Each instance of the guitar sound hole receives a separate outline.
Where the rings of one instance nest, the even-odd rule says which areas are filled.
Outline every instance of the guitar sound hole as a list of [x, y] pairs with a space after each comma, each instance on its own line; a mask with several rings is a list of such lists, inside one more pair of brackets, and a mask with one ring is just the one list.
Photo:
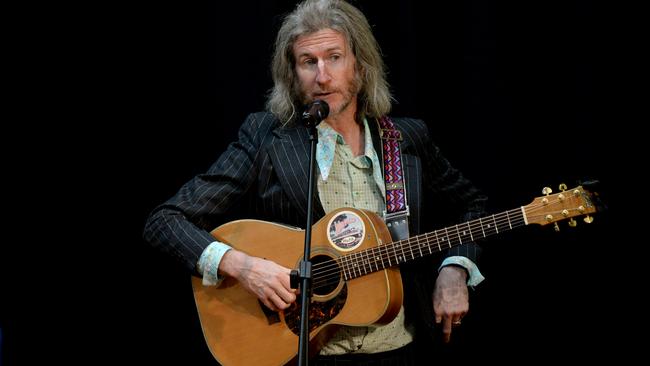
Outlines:
[[[339, 265], [333, 258], [325, 255], [320, 254], [311, 258], [312, 264], [312, 291], [314, 296], [320, 296], [324, 297], [311, 302], [309, 306], [309, 327], [311, 332], [332, 319], [338, 315], [345, 305], [347, 298], [347, 287], [345, 283], [341, 284], [341, 274]], [[284, 315], [286, 326], [295, 334], [299, 336], [301, 307], [301, 296], [298, 296], [296, 302], [292, 303], [289, 308], [284, 310]]]
[[341, 279], [341, 272], [337, 262], [330, 257], [325, 255], [318, 255], [311, 258], [312, 264], [312, 290], [314, 295], [325, 296], [335, 291], [339, 284]]

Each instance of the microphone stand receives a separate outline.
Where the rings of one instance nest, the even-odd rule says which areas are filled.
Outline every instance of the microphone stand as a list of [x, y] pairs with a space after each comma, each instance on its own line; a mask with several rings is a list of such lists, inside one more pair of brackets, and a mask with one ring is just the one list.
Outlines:
[[291, 273], [291, 287], [294, 289], [300, 279], [301, 308], [299, 344], [298, 355], [298, 366], [307, 366], [309, 354], [308, 350], [309, 340], [309, 305], [311, 297], [312, 264], [310, 260], [310, 254], [313, 214], [314, 189], [315, 183], [316, 149], [318, 140], [318, 136], [316, 126], [319, 122], [307, 115], [302, 116], [309, 130], [310, 150], [310, 156], [308, 186], [307, 216], [306, 223], [303, 260], [300, 262], [299, 271], [293, 270]]

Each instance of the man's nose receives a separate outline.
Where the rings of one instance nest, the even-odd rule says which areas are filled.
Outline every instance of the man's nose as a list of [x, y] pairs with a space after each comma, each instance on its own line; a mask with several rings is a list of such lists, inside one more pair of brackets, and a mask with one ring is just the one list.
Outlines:
[[318, 63], [318, 69], [316, 81], [320, 84], [326, 83], [330, 81], [331, 77], [329, 73], [328, 68], [324, 60], [319, 60]]

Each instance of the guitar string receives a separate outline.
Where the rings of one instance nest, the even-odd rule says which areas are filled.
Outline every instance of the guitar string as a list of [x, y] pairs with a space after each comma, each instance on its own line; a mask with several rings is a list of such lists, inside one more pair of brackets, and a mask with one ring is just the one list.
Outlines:
[[[396, 245], [390, 246], [384, 245], [377, 247], [379, 250], [370, 255], [371, 252], [359, 254], [358, 257], [362, 260], [354, 259], [346, 264], [344, 261], [338, 261], [339, 265], [335, 265], [323, 271], [315, 271], [314, 280], [314, 285], [317, 286], [329, 284], [331, 279], [336, 279], [337, 283], [343, 272], [350, 275], [345, 277], [350, 279], [373, 272], [401, 263], [441, 251], [438, 247], [433, 251], [426, 249], [431, 249], [432, 244], [435, 248], [438, 245], [431, 240], [423, 238], [417, 240], [413, 240], [407, 243], [396, 243]], [[445, 239], [446, 243], [442, 249], [446, 249], [462, 243], [458, 238]], [[392, 262], [389, 260], [387, 264], [387, 258], [393, 258]], [[352, 261], [356, 262], [351, 267]]]
[[[477, 219], [471, 221], [468, 226], [467, 223], [459, 224], [458, 229], [465, 226], [473, 232], [480, 226], [482, 231], [487, 230], [489, 231], [493, 229], [492, 225], [495, 223], [499, 226], [508, 221], [506, 213], [501, 213], [499, 214], [495, 214], [493, 219], [486, 215], [487, 220], [483, 223]], [[395, 249], [392, 251], [403, 250], [403, 245], [410, 241], [412, 242], [424, 238], [427, 243], [430, 239], [425, 237], [435, 235], [439, 240], [435, 243], [439, 242], [442, 243], [447, 241], [446, 238], [449, 232], [449, 228], [443, 237], [438, 236], [438, 233], [445, 228], [433, 232], [421, 234], [405, 240], [407, 241], [397, 241], [380, 246], [386, 249], [386, 254], [391, 249]], [[329, 261], [314, 265], [314, 269], [318, 269], [324, 264], [333, 262]], [[452, 234], [460, 234], [460, 231], [450, 226]], [[520, 214], [520, 209], [514, 209], [507, 212], [517, 211]], [[351, 254], [354, 255], [359, 255], [359, 253], [363, 253], [366, 251], [362, 251]], [[369, 249], [378, 248], [380, 247], [378, 246]], [[331, 265], [338, 267], [335, 263]]]
[[[445, 231], [444, 236], [437, 235], [439, 231], [422, 234], [402, 241], [398, 241], [384, 245], [374, 247], [339, 258], [344, 261], [332, 260], [322, 262], [314, 266], [314, 272], [318, 271], [322, 274], [327, 274], [327, 272], [335, 272], [337, 277], [341, 271], [340, 264], [354, 264], [358, 263], [357, 258], [361, 259], [362, 268], [348, 266], [348, 272], [353, 274], [356, 278], [356, 272], [364, 269], [368, 266], [372, 267], [372, 260], [375, 260], [375, 267], [377, 267], [378, 258], [381, 259], [383, 267], [386, 259], [395, 258], [396, 265], [408, 259], [401, 259], [409, 256], [405, 251], [410, 252], [413, 260], [415, 256], [413, 252], [414, 247], [418, 253], [424, 248], [422, 240], [427, 244], [427, 249], [435, 241], [435, 244], [444, 243], [444, 249], [446, 249], [462, 243], [462, 240], [456, 240], [456, 237], [460, 236], [461, 228], [459, 225], [458, 229], [451, 227], [451, 229]], [[494, 230], [498, 234], [498, 227], [509, 221], [509, 225], [515, 225], [524, 224], [523, 215], [518, 218], [509, 220], [509, 213], [515, 211], [520, 212], [520, 209], [514, 209], [506, 212], [494, 215], [496, 224], [494, 228], [488, 227], [487, 231]], [[473, 232], [477, 226], [482, 226], [480, 221], [477, 225], [467, 225], [469, 229]], [[368, 256], [374, 250], [379, 256], [373, 255], [372, 259]], [[437, 241], [427, 238], [433, 235], [436, 235]], [[453, 235], [454, 245], [448, 242], [452, 240]], [[346, 258], [350, 259], [348, 263], [344, 263]], [[397, 254], [398, 251], [402, 253], [401, 256]], [[435, 251], [439, 251], [443, 248], [439, 245], [440, 249]], [[536, 215], [528, 215], [529, 218]], [[393, 264], [389, 261], [389, 267]], [[547, 209], [544, 214], [548, 214]], [[463, 234], [467, 239], [467, 234]], [[433, 254], [429, 249], [429, 254]], [[352, 255], [357, 256], [353, 259]], [[418, 255], [420, 257], [425, 255]]]
[[[402, 241], [398, 241], [384, 245], [374, 247], [332, 260], [322, 262], [316, 265], [314, 272], [321, 276], [319, 278], [340, 278], [342, 271], [351, 274], [350, 279], [357, 277], [357, 271], [360, 277], [368, 273], [368, 269], [372, 272], [379, 270], [378, 262], [382, 263], [382, 269], [386, 268], [386, 259], [389, 259], [389, 263], [388, 267], [393, 266], [389, 258], [394, 258], [395, 264], [402, 263], [409, 260], [407, 251], [411, 253], [411, 259], [419, 258], [433, 253], [430, 249], [428, 254], [421, 254], [423, 247], [425, 252], [431, 248], [431, 244], [445, 243], [444, 249], [450, 248], [457, 245], [462, 244], [462, 240], [456, 239], [460, 232], [452, 228], [451, 236], [439, 237], [435, 232], [422, 234]], [[522, 215], [518, 219], [510, 220], [509, 224], [518, 227], [525, 225]], [[498, 225], [501, 226], [508, 220], [498, 220]], [[550, 212], [545, 210], [544, 215], [551, 213], [561, 213], [561, 211]], [[528, 215], [529, 218], [542, 216], [543, 215]], [[437, 241], [432, 240], [432, 234], [436, 235]], [[357, 264], [361, 262], [361, 266], [350, 266], [350, 264]], [[436, 252], [442, 250], [444, 246], [439, 246]], [[372, 264], [373, 260], [375, 263], [375, 270], [373, 271]], [[514, 209], [507, 212], [518, 211], [520, 209]], [[494, 233], [498, 233], [497, 228], [494, 228]], [[450, 234], [449, 229], [444, 234]], [[371, 258], [370, 253], [376, 254]], [[351, 258], [352, 254], [358, 258]], [[402, 252], [401, 256], [396, 253]], [[326, 266], [321, 268], [322, 264]], [[466, 238], [468, 234], [464, 234]]]
[[[352, 274], [348, 280], [359, 277], [372, 272], [390, 267], [391, 265], [386, 266], [386, 261], [387, 257], [395, 258], [394, 265], [425, 256], [432, 253], [427, 253], [420, 256], [417, 248], [414, 252], [412, 248], [424, 244], [430, 245], [432, 241], [425, 239], [418, 239], [407, 248], [402, 247], [407, 243], [393, 243], [395, 248], [382, 248], [385, 247], [390, 247], [390, 245], [382, 245], [374, 248], [380, 248], [384, 252], [379, 260], [375, 260], [375, 264], [374, 269], [371, 262], [362, 263], [362, 265], [355, 268], [348, 268], [347, 272]], [[332, 285], [339, 283], [342, 276], [342, 270], [337, 266], [334, 271], [330, 270], [324, 273], [322, 272], [314, 273], [314, 282], [312, 286], [314, 289]], [[458, 238], [450, 239], [448, 243], [445, 239], [447, 244], [441, 249], [447, 249], [463, 243]], [[395, 257], [394, 252], [403, 252], [401, 262]], [[408, 255], [406, 251], [411, 252], [411, 259], [407, 259]], [[437, 244], [433, 243], [436, 247], [434, 252], [438, 252]], [[522, 219], [519, 226], [524, 224]]]
[[[488, 231], [493, 229], [496, 230], [505, 223], [512, 220], [510, 217], [510, 213], [516, 213], [516, 219], [523, 219], [523, 216], [520, 216], [521, 208], [516, 208], [496, 214], [456, 225], [459, 228], [457, 229], [452, 226], [444, 228], [428, 233], [421, 234], [405, 240], [414, 240], [416, 237], [430, 235], [437, 235], [441, 231], [447, 229], [446, 234], [450, 232], [457, 235], [461, 233], [459, 230], [466, 227], [473, 233], [477, 227], [481, 227], [481, 232], [483, 232], [486, 228]], [[545, 209], [543, 215], [533, 213], [534, 210], [540, 208], [545, 208], [556, 202], [551, 202], [545, 205], [530, 206], [527, 217], [530, 219], [538, 218], [549, 213], [547, 209]], [[325, 264], [332, 263], [328, 261], [315, 264], [313, 268], [316, 269]], [[394, 246], [401, 245], [399, 240], [388, 244], [393, 244]], [[365, 251], [359, 251], [361, 252], [352, 253], [356, 255]], [[562, 211], [555, 211], [554, 213], [559, 213]], [[492, 228], [493, 223], [496, 229]], [[443, 238], [440, 242], [445, 242]], [[333, 265], [336, 266], [335, 262]], [[557, 202], [562, 202], [558, 200]]]
[[[437, 236], [433, 241], [433, 235], [422, 234], [409, 239], [378, 246], [361, 251], [353, 254], [363, 260], [352, 259], [347, 263], [340, 266], [336, 264], [342, 261], [333, 260], [329, 260], [328, 268], [320, 268], [314, 271], [314, 286], [319, 287], [330, 284], [329, 279], [336, 279], [335, 284], [341, 276], [341, 272], [346, 270], [339, 267], [348, 267], [347, 272], [352, 274], [351, 278], [357, 278], [357, 271], [360, 276], [380, 269], [380, 262], [382, 269], [386, 268], [386, 259], [389, 259], [388, 266], [391, 266], [390, 258], [394, 259], [395, 264], [401, 263], [433, 253], [431, 250], [427, 253], [422, 253], [422, 249], [426, 243], [426, 248], [431, 249], [431, 244], [438, 247], [434, 252], [453, 247], [463, 242], [459, 237], [446, 237], [442, 239]], [[521, 227], [525, 223], [523, 219], [511, 221], [513, 226]], [[438, 246], [438, 242], [444, 241], [444, 246]], [[373, 269], [372, 262], [375, 261], [375, 268]], [[373, 252], [373, 248], [375, 252], [372, 256], [368, 255]], [[356, 264], [350, 268], [349, 264]], [[408, 258], [410, 252], [411, 259]], [[360, 263], [360, 267], [355, 265]]]
[[[357, 271], [361, 277], [361, 271], [366, 273], [378, 271], [380, 261], [382, 269], [386, 268], [386, 259], [389, 259], [389, 266], [391, 266], [390, 258], [394, 258], [395, 264], [407, 261], [408, 253], [412, 254], [410, 260], [431, 254], [430, 245], [445, 242], [444, 249], [450, 248], [457, 245], [462, 244], [462, 240], [456, 236], [460, 235], [461, 226], [466, 226], [472, 231], [482, 223], [482, 219], [492, 220], [496, 223], [495, 227], [486, 229], [497, 232], [499, 226], [509, 221], [509, 225], [518, 227], [525, 224], [523, 214], [514, 220], [509, 217], [509, 212], [516, 212], [521, 213], [521, 208], [518, 208], [478, 219], [466, 223], [458, 224], [456, 228], [450, 227], [445, 231], [446, 237], [440, 238], [437, 234], [441, 229], [429, 233], [421, 234], [412, 238], [374, 247], [332, 260], [325, 261], [315, 265], [313, 270], [315, 280], [313, 284], [314, 288], [336, 283], [346, 269], [341, 267], [347, 266], [347, 272], [352, 274], [351, 278], [357, 278]], [[561, 213], [561, 211], [549, 212], [545, 209], [543, 214], [534, 214], [533, 211], [539, 208], [548, 208], [550, 203], [529, 207], [527, 218], [541, 217], [550, 213]], [[429, 253], [423, 254], [421, 249], [429, 249]], [[361, 266], [350, 267], [349, 264], [357, 264], [359, 262]], [[432, 234], [437, 236], [437, 241], [431, 239]], [[351, 259], [353, 255], [361, 259], [361, 263], [357, 259]], [[329, 283], [329, 279], [336, 279], [334, 283]], [[373, 259], [375, 263], [375, 269], [373, 270], [372, 263]], [[348, 263], [344, 263], [346, 258], [350, 259]], [[369, 256], [374, 251], [377, 255]], [[437, 248], [436, 252], [441, 250]]]
[[[444, 244], [435, 251], [437, 252], [443, 249], [447, 249], [462, 243], [462, 239], [456, 239], [461, 233], [460, 225], [457, 229], [452, 227], [444, 232], [444, 236], [437, 235], [440, 230], [431, 233], [427, 233], [402, 241], [398, 241], [384, 245], [374, 247], [338, 258], [342, 260], [331, 260], [322, 262], [314, 266], [314, 271], [322, 275], [327, 275], [332, 272], [337, 279], [340, 275], [341, 271], [341, 266], [348, 267], [347, 272], [352, 274], [352, 277], [356, 277], [358, 271], [361, 276], [361, 271], [368, 273], [367, 268], [373, 273], [372, 266], [373, 259], [375, 263], [375, 271], [379, 270], [377, 262], [382, 263], [382, 269], [386, 267], [386, 259], [389, 259], [388, 265], [391, 266], [390, 258], [394, 258], [395, 264], [407, 261], [409, 252], [412, 259], [421, 257], [427, 254], [422, 254], [422, 247], [425, 251], [429, 249], [429, 254], [433, 253], [430, 249], [430, 244]], [[517, 227], [525, 224], [522, 215], [515, 219], [508, 220], [509, 212], [521, 210], [513, 209], [506, 213], [496, 214], [494, 218], [499, 217], [496, 221], [498, 226], [503, 226], [505, 222], [509, 221], [508, 225]], [[487, 229], [490, 234], [494, 234], [489, 230], [494, 230], [494, 233], [498, 233], [498, 227], [488, 227]], [[476, 225], [468, 225], [472, 232], [476, 230]], [[435, 235], [437, 240], [432, 240], [432, 234]], [[467, 233], [462, 231], [465, 238], [467, 238]], [[355, 266], [358, 262], [362, 266]], [[346, 258], [350, 259], [346, 264]], [[505, 215], [505, 220], [501, 218]], [[373, 254], [372, 259], [369, 254]], [[353, 264], [352, 268], [348, 264]], [[449, 242], [453, 239], [453, 243]]]

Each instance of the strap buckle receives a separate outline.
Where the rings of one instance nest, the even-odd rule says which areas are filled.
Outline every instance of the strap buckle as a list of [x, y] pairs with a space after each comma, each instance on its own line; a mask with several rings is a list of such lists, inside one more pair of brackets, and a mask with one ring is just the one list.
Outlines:
[[383, 128], [379, 130], [380, 138], [386, 140], [388, 140], [403, 141], [401, 133], [400, 130]]
[[397, 181], [399, 182], [385, 183], [385, 186], [386, 190], [399, 190], [404, 188], [404, 186], [403, 181]]
[[410, 208], [407, 204], [405, 210], [398, 211], [391, 213], [387, 213], [386, 209], [383, 212], [384, 221], [392, 220], [394, 219], [398, 219], [403, 216], [403, 217], [407, 217], [410, 216]]

